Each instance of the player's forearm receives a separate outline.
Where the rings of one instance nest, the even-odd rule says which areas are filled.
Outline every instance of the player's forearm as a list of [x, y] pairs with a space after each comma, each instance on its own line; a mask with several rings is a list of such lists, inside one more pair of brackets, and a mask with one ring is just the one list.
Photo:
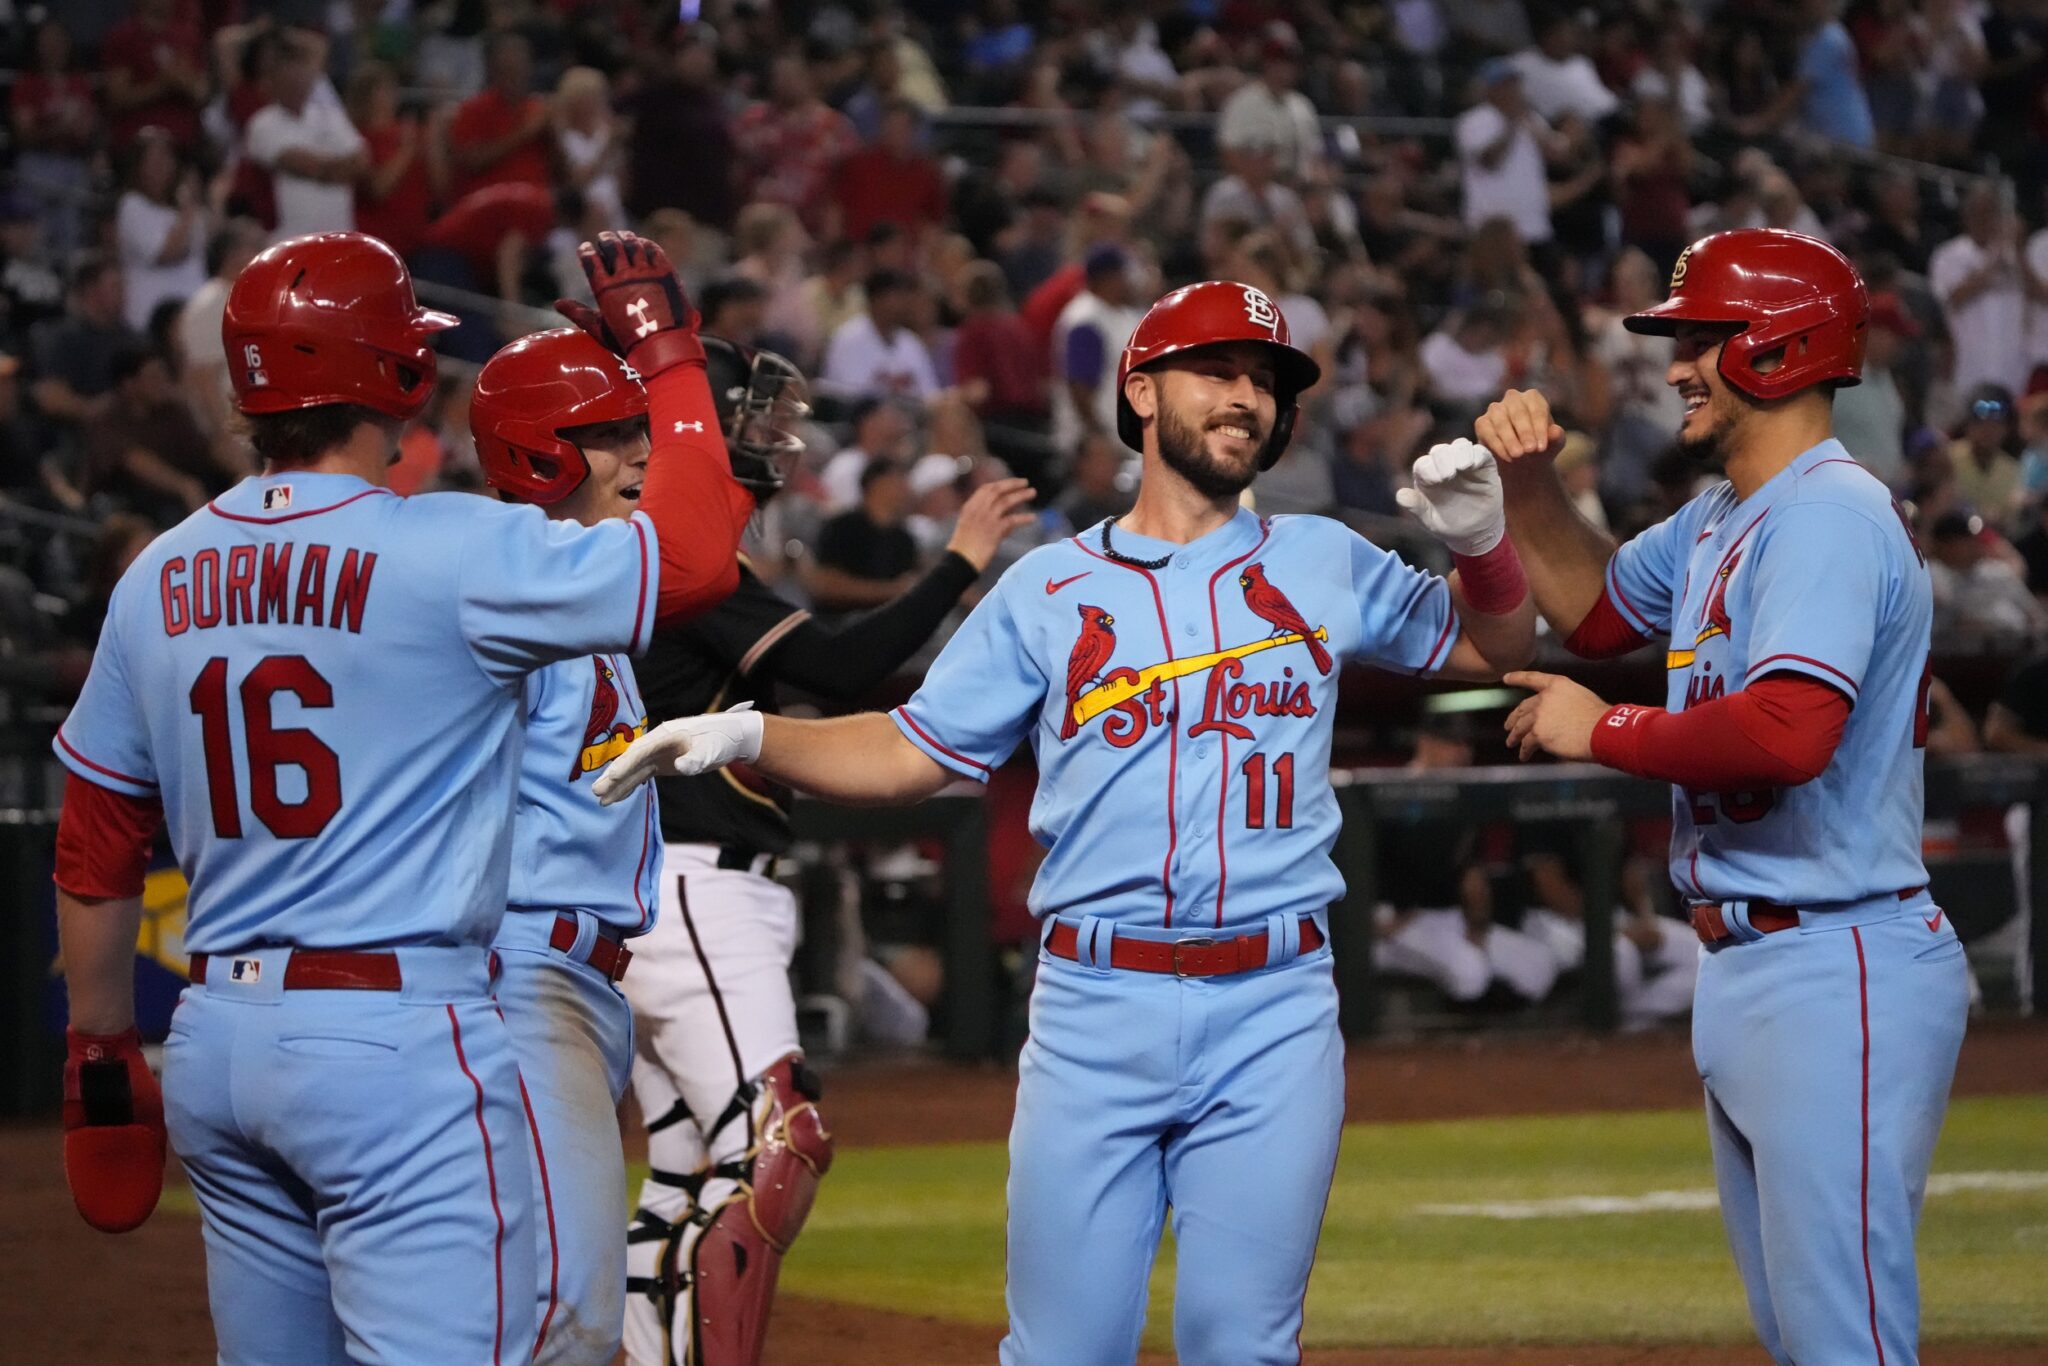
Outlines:
[[[1476, 609], [1467, 598], [1458, 570], [1448, 577], [1463, 644], [1470, 644], [1478, 659], [1461, 659], [1458, 650], [1453, 652], [1451, 669], [1461, 674], [1480, 673], [1491, 677], [1525, 667], [1534, 656], [1536, 604], [1526, 593], [1512, 609], [1504, 613], [1489, 613]], [[1483, 660], [1484, 670], [1472, 668]]]
[[774, 678], [834, 700], [855, 700], [889, 676], [927, 641], [979, 575], [972, 564], [956, 552], [947, 552], [934, 567], [908, 589], [881, 606], [832, 628], [822, 625], [808, 618], [775, 645], [768, 658]]
[[1548, 461], [1524, 460], [1502, 462], [1500, 468], [1509, 537], [1519, 552], [1536, 608], [1560, 636], [1571, 636], [1603, 593], [1606, 568], [1615, 551], [1614, 541], [1577, 513]]
[[770, 715], [764, 717], [761, 751], [753, 766], [759, 773], [790, 788], [845, 805], [905, 805], [931, 796], [952, 781], [953, 775], [907, 740], [885, 713], [869, 713], [819, 720]]
[[134, 1024], [135, 952], [141, 917], [141, 897], [85, 899], [59, 888], [56, 892], [60, 954], [67, 985], [70, 1027], [84, 1034], [111, 1035], [122, 1033]]
[[737, 556], [740, 539], [753, 506], [751, 495], [734, 481], [702, 361], [671, 366], [648, 380], [652, 448], [640, 506], [654, 523], [659, 544], [660, 578], [656, 612], [658, 623], [665, 626], [691, 619], [731, 594], [739, 582]]

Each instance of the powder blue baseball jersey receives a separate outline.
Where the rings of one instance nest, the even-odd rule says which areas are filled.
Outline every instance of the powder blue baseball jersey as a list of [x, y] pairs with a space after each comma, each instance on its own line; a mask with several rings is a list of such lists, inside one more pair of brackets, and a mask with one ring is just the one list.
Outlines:
[[1338, 805], [1327, 778], [1339, 659], [1352, 658], [1407, 672], [1432, 672], [1449, 656], [1459, 632], [1447, 581], [1410, 568], [1332, 520], [1315, 517], [1260, 518], [1241, 508], [1224, 526], [1184, 546], [1116, 531], [1117, 551], [1137, 559], [1170, 558], [1149, 572], [1107, 558], [1100, 526], [1032, 552], [1014, 564], [946, 646], [914, 696], [891, 715], [904, 735], [938, 763], [981, 781], [1028, 736], [1040, 775], [1030, 817], [1032, 833], [1048, 850], [1029, 899], [1035, 914], [1084, 913], [1132, 925], [1202, 928], [1259, 924], [1270, 914], [1317, 912], [1343, 893], [1342, 879], [1328, 855], [1339, 827]]
[[655, 532], [642, 516], [587, 529], [528, 508], [457, 493], [403, 498], [349, 475], [290, 473], [248, 479], [154, 541], [119, 582], [85, 690], [54, 742], [58, 757], [79, 775], [121, 793], [162, 796], [173, 845], [192, 888], [185, 941], [192, 951], [216, 954], [261, 943], [340, 948], [382, 944], [488, 944], [505, 909], [525, 675], [556, 660], [643, 646], [652, 628], [658, 569]]
[[1683, 893], [1709, 899], [1763, 899], [1787, 906], [1845, 902], [1926, 884], [1920, 849], [1932, 587], [1918, 548], [1885, 487], [1831, 438], [1805, 453], [1744, 500], [1725, 482], [1698, 496], [1669, 519], [1620, 547], [1608, 566], [1608, 596], [1635, 628], [1649, 636], [1668, 636], [1667, 708], [1676, 712], [1782, 670], [1820, 679], [1848, 695], [1854, 707], [1830, 766], [1813, 782], [1766, 792], [1715, 794], [1674, 789], [1673, 881]]
[[646, 729], [646, 712], [629, 658], [619, 652], [563, 660], [533, 674], [527, 681], [525, 740], [514, 829], [508, 902], [512, 911], [581, 909], [633, 936], [646, 931], [655, 918], [661, 854], [653, 783], [635, 800], [604, 807], [590, 792], [596, 776]]

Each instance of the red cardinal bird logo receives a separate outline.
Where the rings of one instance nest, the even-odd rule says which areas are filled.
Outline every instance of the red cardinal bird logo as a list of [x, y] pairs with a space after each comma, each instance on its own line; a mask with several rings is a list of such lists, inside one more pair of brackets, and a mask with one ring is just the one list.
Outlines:
[[1703, 626], [1696, 644], [1716, 634], [1728, 635], [1732, 628], [1726, 602], [1729, 581], [1742, 556], [1739, 552], [1729, 558], [1718, 573], [1703, 612]]
[[1083, 626], [1070, 654], [1067, 673], [1066, 704], [1062, 716], [1060, 738], [1064, 741], [1074, 738], [1078, 730], [1074, 717], [1074, 705], [1087, 685], [1096, 681], [1115, 649], [1114, 617], [1103, 608], [1082, 604], [1077, 609]]
[[613, 670], [603, 659], [592, 656], [596, 675], [590, 714], [578, 756], [569, 778], [572, 783], [578, 781], [583, 773], [595, 770], [629, 745], [638, 732], [634, 726], [619, 721], [620, 694]]
[[1284, 594], [1266, 579], [1262, 562], [1247, 565], [1238, 579], [1247, 607], [1256, 615], [1274, 627], [1274, 634], [1295, 633], [1300, 634], [1319, 673], [1325, 675], [1331, 671], [1333, 661], [1327, 649], [1314, 636], [1313, 631]]

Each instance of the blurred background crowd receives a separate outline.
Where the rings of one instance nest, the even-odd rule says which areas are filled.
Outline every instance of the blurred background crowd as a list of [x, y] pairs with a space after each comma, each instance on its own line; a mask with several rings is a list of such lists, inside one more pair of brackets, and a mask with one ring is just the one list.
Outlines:
[[[783, 592], [829, 614], [886, 602], [942, 547], [964, 496], [1011, 470], [1035, 482], [1042, 512], [1002, 561], [1126, 508], [1135, 464], [1112, 431], [1116, 355], [1145, 306], [1171, 286], [1220, 275], [1264, 288], [1323, 370], [1289, 455], [1253, 489], [1261, 511], [1329, 513], [1425, 564], [1437, 551], [1393, 501], [1411, 462], [1510, 385], [1544, 390], [1571, 433], [1558, 465], [1585, 515], [1625, 537], [1676, 509], [1702, 480], [1672, 447], [1681, 407], [1662, 381], [1671, 343], [1625, 332], [1621, 315], [1657, 300], [1684, 244], [1716, 228], [1774, 224], [1826, 237], [1857, 261], [1873, 293], [1865, 380], [1835, 400], [1840, 437], [1901, 499], [1934, 574], [1945, 746], [2048, 749], [2048, 673], [2015, 668], [2048, 640], [2048, 0], [701, 0], [436, 0], [0, 0], [0, 65], [10, 76], [0, 236], [0, 698], [11, 719], [57, 714], [82, 677], [112, 583], [148, 538], [251, 470], [231, 419], [218, 329], [228, 281], [269, 240], [356, 227], [404, 253], [428, 301], [460, 313], [435, 401], [406, 431], [392, 483], [402, 492], [480, 486], [466, 415], [474, 367], [507, 339], [553, 323], [550, 301], [583, 292], [576, 242], [627, 225], [663, 243], [713, 330], [787, 354], [814, 379], [811, 450], [754, 530], [753, 561]], [[1479, 729], [1375, 731], [1367, 717], [1340, 749], [1377, 762], [1498, 757]], [[1556, 858], [1517, 854], [1525, 901], [1569, 903]], [[1440, 907], [1477, 898], [1471, 885], [1415, 892]]]

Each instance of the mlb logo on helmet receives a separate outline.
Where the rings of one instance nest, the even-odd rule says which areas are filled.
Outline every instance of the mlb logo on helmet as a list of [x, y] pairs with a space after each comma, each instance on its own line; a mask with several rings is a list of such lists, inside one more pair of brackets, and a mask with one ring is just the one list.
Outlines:
[[266, 512], [282, 511], [290, 508], [292, 503], [292, 485], [283, 484], [263, 490], [262, 507]]
[[254, 984], [260, 982], [262, 971], [262, 961], [245, 958], [237, 958], [232, 961], [230, 969], [230, 980], [241, 983]]

